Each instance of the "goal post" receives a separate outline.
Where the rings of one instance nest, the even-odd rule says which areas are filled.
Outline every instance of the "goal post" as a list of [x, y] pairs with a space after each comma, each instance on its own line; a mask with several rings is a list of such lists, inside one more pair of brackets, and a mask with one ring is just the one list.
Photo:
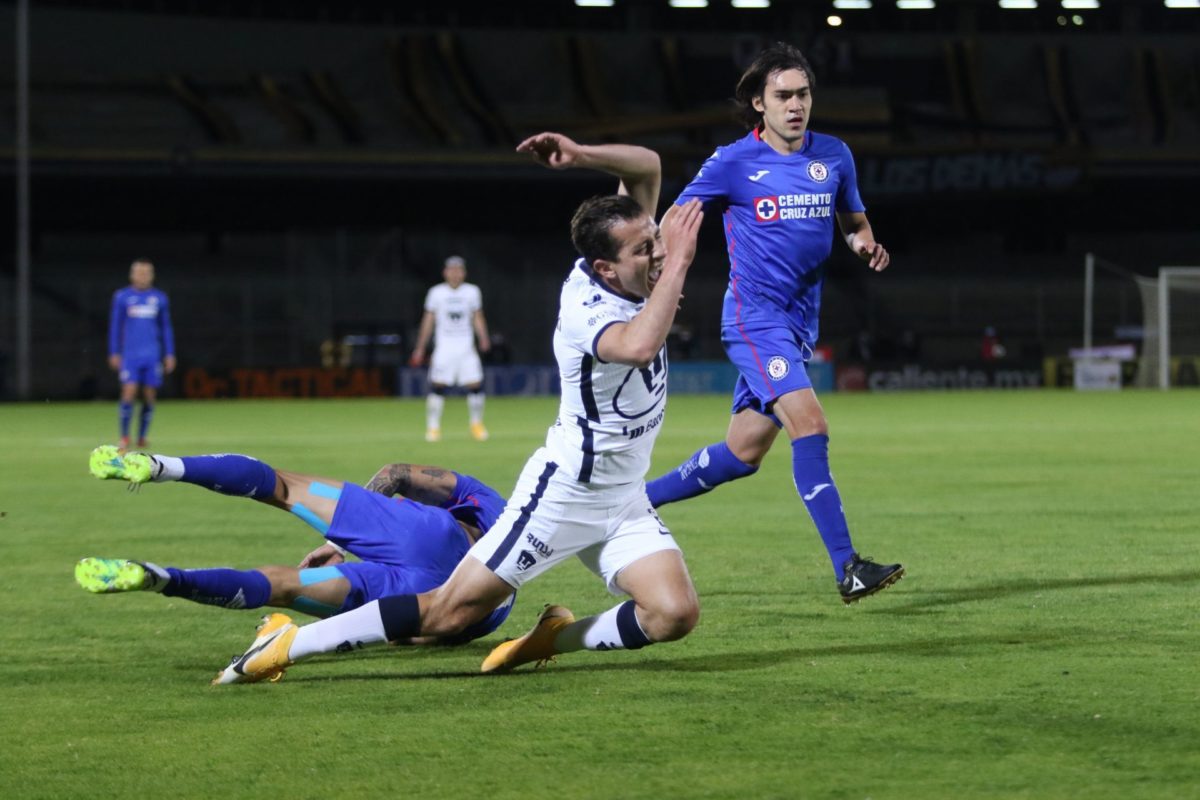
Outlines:
[[[1172, 328], [1172, 291], [1180, 291], [1200, 296], [1200, 267], [1168, 266], [1159, 268], [1157, 283], [1157, 298], [1158, 382], [1159, 389], [1170, 389], [1170, 380]], [[1196, 316], [1185, 309], [1181, 318], [1195, 320]]]
[[[1143, 275], [1088, 252], [1085, 257], [1082, 358], [1085, 368], [1089, 367], [1090, 354], [1096, 352], [1097, 309], [1111, 303], [1115, 295], [1111, 287], [1132, 284], [1137, 287], [1142, 313], [1140, 329], [1141, 344], [1136, 383], [1139, 387], [1167, 389], [1171, 384], [1173, 351], [1175, 359], [1186, 353], [1200, 354], [1200, 266], [1166, 266], [1159, 268], [1156, 276]], [[1122, 299], [1120, 317], [1125, 321], [1126, 305]], [[1102, 274], [1110, 279], [1106, 284], [1097, 280]], [[1098, 286], [1110, 287], [1107, 291], [1098, 293]]]

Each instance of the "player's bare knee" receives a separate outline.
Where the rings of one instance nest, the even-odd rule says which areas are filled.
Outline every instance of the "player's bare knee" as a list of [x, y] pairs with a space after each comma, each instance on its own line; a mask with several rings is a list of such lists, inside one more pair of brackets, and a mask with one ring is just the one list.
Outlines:
[[271, 591], [269, 605], [281, 607], [289, 605], [300, 593], [302, 587], [296, 569], [277, 565], [270, 565], [257, 568], [270, 582]]
[[693, 630], [699, 619], [700, 614], [698, 602], [694, 596], [689, 598], [685, 597], [673, 598], [664, 603], [658, 604], [655, 608], [647, 610], [646, 618], [640, 621], [647, 636], [654, 642], [667, 642], [681, 639]]

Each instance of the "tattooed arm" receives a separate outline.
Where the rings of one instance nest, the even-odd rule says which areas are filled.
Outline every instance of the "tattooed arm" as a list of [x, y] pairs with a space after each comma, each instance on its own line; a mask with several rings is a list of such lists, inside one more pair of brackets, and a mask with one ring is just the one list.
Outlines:
[[383, 466], [368, 483], [365, 489], [390, 496], [397, 494], [427, 505], [438, 505], [444, 502], [452, 495], [458, 479], [452, 471], [430, 466], [423, 466], [400, 463], [395, 463]]

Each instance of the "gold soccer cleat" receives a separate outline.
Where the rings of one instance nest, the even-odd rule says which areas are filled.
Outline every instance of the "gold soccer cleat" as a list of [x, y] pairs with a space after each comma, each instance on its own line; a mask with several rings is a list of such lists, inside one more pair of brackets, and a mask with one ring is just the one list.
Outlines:
[[256, 638], [248, 650], [240, 656], [235, 656], [229, 665], [212, 680], [212, 685], [258, 682], [264, 680], [275, 682], [282, 678], [286, 669], [292, 662], [287, 655], [299, 629], [288, 616], [275, 612], [263, 618], [263, 623], [259, 626]]
[[481, 665], [481, 672], [486, 673], [510, 671], [517, 666], [531, 662], [539, 662], [539, 666], [556, 655], [555, 641], [560, 630], [575, 621], [573, 613], [567, 608], [557, 605], [547, 605], [533, 628], [522, 637], [504, 642], [493, 649]]

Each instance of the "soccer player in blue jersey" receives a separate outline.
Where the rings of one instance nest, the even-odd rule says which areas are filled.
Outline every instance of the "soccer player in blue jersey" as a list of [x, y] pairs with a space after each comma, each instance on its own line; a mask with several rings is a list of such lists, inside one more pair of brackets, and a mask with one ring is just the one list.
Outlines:
[[[230, 454], [177, 457], [118, 452], [114, 446], [102, 446], [93, 451], [89, 469], [97, 478], [125, 480], [136, 486], [147, 482], [182, 481], [230, 496], [247, 497], [290, 512], [323, 534], [327, 542], [306, 556], [298, 567], [271, 565], [252, 570], [166, 568], [143, 561], [86, 557], [75, 566], [75, 578], [83, 588], [96, 593], [149, 591], [228, 609], [250, 609], [268, 606], [287, 608], [323, 618], [350, 611], [385, 596], [429, 590], [448, 578], [474, 542], [493, 525], [505, 505], [504, 497], [474, 477], [439, 468], [398, 463], [383, 467], [364, 488], [350, 483], [275, 469], [249, 456]], [[480, 621], [453, 637], [409, 637], [396, 643], [412, 644], [465, 642], [494, 631], [507, 617], [516, 592]], [[288, 616], [276, 613], [266, 618], [268, 624], [290, 624]], [[346, 552], [362, 560], [345, 562]]]
[[713, 153], [667, 213], [664, 221], [690, 200], [700, 199], [708, 209], [722, 211], [730, 262], [730, 277], [722, 315], [722, 341], [739, 373], [726, 440], [702, 448], [681, 465], [648, 484], [648, 495], [655, 506], [686, 499], [756, 472], [782, 426], [791, 440], [794, 482], [827, 548], [844, 603], [852, 603], [901, 579], [905, 569], [899, 564], [884, 565], [859, 557], [852, 544], [840, 496], [828, 466], [828, 425], [805, 368], [818, 337], [818, 314], [826, 260], [830, 254], [836, 220], [844, 243], [874, 271], [888, 267], [889, 253], [875, 238], [858, 191], [854, 161], [847, 145], [835, 137], [809, 131], [815, 81], [811, 67], [798, 49], [780, 42], [764, 50], [741, 76], [735, 96], [750, 133]]
[[130, 285], [115, 292], [112, 299], [109, 330], [108, 357], [110, 367], [118, 372], [121, 388], [119, 407], [120, 448], [128, 449], [130, 441], [129, 430], [138, 387], [142, 387], [143, 397], [139, 422], [138, 447], [146, 447], [146, 436], [151, 422], [162, 377], [175, 369], [176, 361], [168, 298], [163, 291], [153, 288], [154, 266], [148, 259], [136, 259], [130, 267]]

